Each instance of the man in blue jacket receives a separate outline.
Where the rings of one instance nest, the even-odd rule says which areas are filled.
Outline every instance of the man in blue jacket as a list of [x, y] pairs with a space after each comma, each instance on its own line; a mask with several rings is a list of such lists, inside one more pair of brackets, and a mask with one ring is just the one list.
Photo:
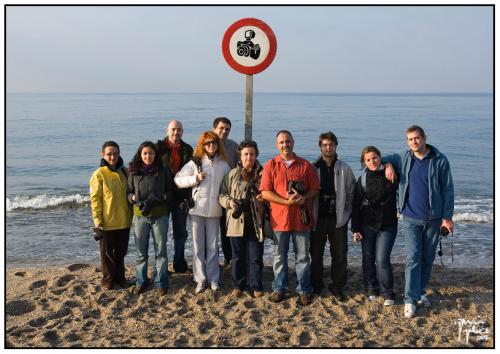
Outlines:
[[[409, 150], [401, 153], [384, 157], [383, 162], [390, 162], [400, 177], [398, 193], [398, 210], [403, 216], [403, 227], [407, 254], [405, 270], [405, 283], [404, 314], [406, 318], [415, 316], [417, 304], [427, 307], [431, 306], [430, 300], [425, 296], [425, 289], [428, 284], [440, 236], [440, 229], [445, 228], [452, 233], [454, 225], [452, 219], [454, 207], [454, 188], [448, 159], [435, 147], [426, 143], [426, 136], [424, 130], [420, 127], [415, 125], [408, 128], [406, 132]], [[391, 168], [387, 165], [389, 176]]]

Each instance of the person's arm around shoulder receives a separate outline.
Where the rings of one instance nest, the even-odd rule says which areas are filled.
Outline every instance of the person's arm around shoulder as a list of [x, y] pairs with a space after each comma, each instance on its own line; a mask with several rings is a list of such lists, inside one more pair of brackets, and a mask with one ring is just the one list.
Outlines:
[[381, 161], [385, 168], [385, 175], [386, 179], [387, 179], [393, 183], [395, 183], [397, 179], [397, 175], [401, 173], [401, 169], [402, 161], [401, 155], [397, 153], [394, 153], [394, 154], [383, 156]]
[[104, 222], [103, 219], [103, 207], [102, 203], [103, 197], [103, 177], [99, 169], [92, 174], [90, 181], [90, 191], [89, 195], [90, 199], [93, 218], [94, 223], [96, 228], [102, 228]]

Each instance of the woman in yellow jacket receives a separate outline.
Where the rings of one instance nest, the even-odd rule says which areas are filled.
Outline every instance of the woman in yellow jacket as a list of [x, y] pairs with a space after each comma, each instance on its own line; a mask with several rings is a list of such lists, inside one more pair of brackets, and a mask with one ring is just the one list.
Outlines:
[[106, 141], [102, 147], [100, 167], [94, 172], [90, 180], [90, 198], [94, 223], [96, 228], [96, 238], [99, 242], [102, 274], [102, 286], [108, 290], [114, 289], [115, 284], [125, 288], [131, 285], [125, 278], [124, 258], [128, 249], [129, 235], [132, 217], [132, 210], [126, 195], [128, 172], [124, 166], [120, 153], [118, 144], [112, 141]]

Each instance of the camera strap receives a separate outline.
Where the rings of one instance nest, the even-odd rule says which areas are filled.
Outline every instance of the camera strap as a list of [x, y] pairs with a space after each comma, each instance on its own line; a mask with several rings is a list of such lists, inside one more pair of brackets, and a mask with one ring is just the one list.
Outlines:
[[[442, 240], [443, 238], [447, 238], [447, 236], [440, 235], [439, 244], [439, 248], [438, 255], [440, 258], [441, 265], [444, 267], [446, 267], [444, 263], [443, 262], [442, 255], [443, 257], [442, 246]], [[451, 250], [452, 264], [454, 260], [454, 255], [453, 232], [451, 234]]]

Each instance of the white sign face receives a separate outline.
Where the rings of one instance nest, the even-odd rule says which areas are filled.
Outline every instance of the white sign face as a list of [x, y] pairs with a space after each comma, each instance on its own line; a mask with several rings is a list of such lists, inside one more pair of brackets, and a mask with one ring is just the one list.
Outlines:
[[243, 26], [234, 32], [229, 41], [229, 52], [232, 58], [239, 64], [246, 67], [251, 67], [259, 65], [266, 59], [269, 54], [270, 48], [270, 43], [267, 35], [259, 28], [255, 26]]

